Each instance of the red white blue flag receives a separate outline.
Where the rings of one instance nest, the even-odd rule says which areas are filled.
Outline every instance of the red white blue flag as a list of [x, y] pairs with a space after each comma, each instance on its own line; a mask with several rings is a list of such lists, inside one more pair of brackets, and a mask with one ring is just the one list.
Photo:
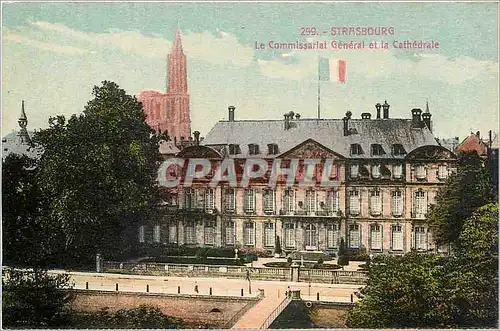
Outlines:
[[319, 63], [319, 80], [326, 81], [337, 81], [345, 84], [346, 74], [346, 61], [337, 59], [320, 58]]

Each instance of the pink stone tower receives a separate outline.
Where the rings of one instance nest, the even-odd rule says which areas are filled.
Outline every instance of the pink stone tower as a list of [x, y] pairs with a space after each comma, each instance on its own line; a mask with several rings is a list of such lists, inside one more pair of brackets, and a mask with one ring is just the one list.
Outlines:
[[178, 28], [173, 44], [171, 52], [168, 56], [167, 91], [165, 94], [157, 91], [144, 91], [138, 96], [143, 105], [144, 111], [147, 117], [147, 122], [154, 130], [163, 132], [167, 131], [172, 140], [180, 143], [181, 137], [187, 140], [191, 135], [191, 129], [189, 103], [189, 97], [187, 85], [187, 72], [186, 57], [182, 50], [181, 32]]

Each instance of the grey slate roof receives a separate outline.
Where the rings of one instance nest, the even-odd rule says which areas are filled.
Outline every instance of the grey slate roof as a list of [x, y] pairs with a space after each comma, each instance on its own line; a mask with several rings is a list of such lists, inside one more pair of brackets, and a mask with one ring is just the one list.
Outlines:
[[[33, 147], [28, 144], [23, 142], [20, 136], [20, 131], [13, 131], [2, 138], [2, 159], [4, 159], [10, 154], [26, 155], [32, 158], [35, 158], [41, 155], [41, 149], [39, 148]], [[28, 131], [28, 133], [31, 137], [33, 134], [33, 132]]]
[[[241, 154], [233, 156], [238, 158], [253, 157], [273, 157], [267, 155], [268, 149], [267, 145], [271, 143], [277, 143], [280, 155], [308, 139], [312, 139], [339, 154], [345, 157], [362, 158], [404, 158], [404, 156], [392, 156], [392, 144], [402, 144], [407, 153], [419, 147], [427, 145], [439, 146], [432, 133], [427, 127], [421, 128], [411, 128], [412, 119], [349, 119], [349, 128], [356, 128], [357, 134], [343, 136], [343, 121], [339, 119], [301, 119], [292, 121], [296, 126], [285, 131], [284, 126], [284, 120], [261, 120], [219, 121], [206, 136], [201, 144], [221, 151], [226, 144], [240, 144]], [[355, 143], [360, 144], [363, 150], [363, 156], [350, 156], [350, 146]], [[385, 155], [371, 155], [371, 144], [381, 144], [385, 152]], [[248, 156], [248, 147], [251, 143], [259, 145], [260, 155]]]

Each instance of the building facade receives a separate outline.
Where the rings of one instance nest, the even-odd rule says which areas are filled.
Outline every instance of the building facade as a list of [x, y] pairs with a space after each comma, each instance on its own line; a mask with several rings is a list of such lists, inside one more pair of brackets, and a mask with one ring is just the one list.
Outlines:
[[183, 51], [180, 28], [178, 29], [173, 43], [171, 52], [168, 56], [167, 73], [167, 92], [163, 93], [156, 91], [143, 91], [139, 96], [139, 100], [142, 102], [147, 122], [155, 131], [167, 132], [172, 141], [177, 145], [181, 143], [181, 140], [188, 140], [191, 135], [191, 128], [189, 104], [189, 97], [187, 83], [187, 68], [186, 57]]
[[[426, 217], [430, 205], [435, 202], [437, 191], [455, 169], [456, 156], [437, 142], [432, 133], [431, 113], [412, 108], [410, 119], [389, 118], [389, 104], [376, 104], [377, 117], [372, 119], [370, 113], [362, 113], [360, 119], [354, 119], [349, 111], [343, 119], [304, 119], [292, 112], [285, 114], [283, 120], [234, 120], [235, 107], [229, 107], [229, 121], [218, 121], [202, 142], [196, 137], [195, 144], [180, 151], [176, 156], [185, 159], [201, 158], [210, 160], [213, 170], [204, 178], [195, 180], [190, 187], [179, 187], [174, 190], [173, 199], [167, 203], [164, 217], [154, 222], [140, 225], [138, 231], [139, 242], [146, 243], [224, 247], [241, 247], [274, 251], [277, 240], [285, 251], [308, 250], [337, 251], [342, 237], [348, 248], [353, 250], [364, 248], [370, 253], [383, 253], [403, 254], [413, 249], [425, 251], [437, 249], [428, 228]], [[287, 182], [287, 176], [278, 177], [276, 185], [269, 186], [270, 170], [244, 187], [232, 187], [223, 181], [213, 188], [208, 184], [226, 158], [234, 160], [238, 180], [242, 178], [243, 166], [248, 159], [264, 159], [271, 165], [275, 159], [280, 159], [282, 169], [299, 159], [293, 183]], [[314, 166], [313, 180], [316, 184], [310, 187], [301, 187], [298, 182], [305, 177], [305, 159], [321, 160]], [[318, 185], [324, 177], [336, 183], [331, 188]], [[187, 169], [179, 166], [175, 175], [181, 176]], [[328, 162], [332, 165], [326, 171], [323, 165]]]

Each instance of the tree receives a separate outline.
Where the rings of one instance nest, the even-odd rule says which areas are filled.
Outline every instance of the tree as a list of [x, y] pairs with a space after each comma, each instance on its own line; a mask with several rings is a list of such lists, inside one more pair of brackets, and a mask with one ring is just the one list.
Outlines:
[[93, 88], [94, 99], [88, 102], [82, 114], [72, 116], [67, 122], [64, 116], [58, 116], [49, 120], [49, 128], [38, 132], [34, 138], [35, 143], [43, 146], [44, 152], [37, 165], [39, 169], [37, 181], [46, 201], [43, 217], [58, 230], [60, 246], [60, 257], [65, 265], [81, 262], [90, 263], [97, 252], [101, 252], [106, 256], [116, 254], [121, 245], [120, 237], [126, 228], [136, 225], [138, 220], [147, 217], [148, 210], [154, 210], [157, 196], [156, 173], [160, 158], [158, 150], [158, 139], [146, 122], [141, 103], [121, 89], [115, 83], [104, 81], [102, 86]]
[[392, 328], [415, 327], [441, 327], [444, 320], [439, 314], [440, 282], [441, 268], [437, 268], [442, 257], [411, 252], [402, 257], [394, 257], [382, 255], [375, 257], [368, 269], [368, 281], [366, 286], [361, 290], [362, 298], [356, 305], [354, 309], [348, 313], [347, 321], [348, 327], [365, 328]]
[[438, 192], [435, 204], [431, 206], [430, 210], [427, 216], [429, 219], [429, 224], [435, 240], [438, 244], [448, 244], [457, 245], [463, 224], [467, 218], [469, 218], [476, 209], [493, 201], [493, 188], [491, 178], [491, 168], [485, 165], [476, 152], [466, 152], [459, 155], [457, 172], [449, 177], [446, 183]]
[[435, 328], [439, 327], [472, 328], [497, 327], [498, 319], [498, 205], [490, 204], [480, 208], [464, 221], [457, 245], [453, 255], [443, 257], [437, 255], [412, 252], [402, 257], [377, 256], [368, 267], [368, 283], [361, 291], [362, 299], [348, 315], [347, 323], [350, 327], [369, 328], [392, 328], [413, 327]]
[[498, 216], [498, 204], [489, 204], [480, 208], [464, 223], [456, 253], [451, 257], [450, 261], [445, 267], [447, 277], [445, 286], [449, 309], [450, 321], [455, 324], [464, 327], [497, 327], [498, 319]]
[[338, 254], [338, 259], [337, 264], [343, 268], [345, 267], [343, 266], [349, 265], [349, 259], [347, 254], [347, 250], [346, 250], [344, 238], [341, 238]]
[[69, 276], [65, 274], [50, 275], [45, 271], [40, 269], [28, 270], [4, 269], [2, 277], [2, 318], [3, 326], [9, 328], [15, 327], [20, 328], [34, 328], [63, 327], [68, 325], [71, 315], [69, 304], [74, 298], [73, 294], [66, 290], [70, 288], [69, 281]]
[[34, 166], [36, 161], [25, 155], [10, 154], [4, 160], [2, 166], [2, 210], [3, 264], [13, 266], [39, 266], [47, 264], [57, 242], [52, 240], [50, 227], [42, 222], [41, 214], [43, 205], [42, 195], [36, 181], [38, 169]]

